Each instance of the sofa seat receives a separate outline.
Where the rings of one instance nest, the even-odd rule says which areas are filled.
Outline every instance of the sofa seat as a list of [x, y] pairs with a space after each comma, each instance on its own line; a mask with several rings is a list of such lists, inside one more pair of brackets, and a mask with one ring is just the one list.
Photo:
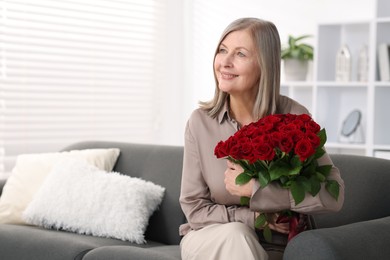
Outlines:
[[[16, 260], [32, 259], [32, 251], [34, 259], [83, 259], [84, 255], [90, 251], [98, 247], [109, 248], [113, 246], [122, 246], [122, 250], [126, 249], [127, 254], [134, 249], [136, 253], [144, 251], [137, 251], [137, 248], [151, 248], [164, 246], [164, 244], [153, 241], [149, 241], [145, 244], [136, 244], [116, 239], [102, 238], [93, 236], [76, 234], [71, 232], [45, 229], [35, 226], [2, 224], [0, 227], [1, 259], [6, 260], [18, 259]], [[113, 258], [117, 252], [111, 252], [110, 257], [104, 259], [120, 259], [121, 251], [118, 251], [119, 258]], [[179, 245], [174, 253], [179, 254]], [[86, 258], [89, 259], [98, 259], [96, 258]]]
[[139, 259], [158, 260], [181, 260], [180, 249], [180, 245], [149, 246], [143, 247], [139, 247], [115, 245], [116, 246], [106, 246], [97, 248], [90, 251], [83, 257], [83, 260], [108, 260], [106, 259], [115, 260], [129, 260], [133, 259], [135, 260]]

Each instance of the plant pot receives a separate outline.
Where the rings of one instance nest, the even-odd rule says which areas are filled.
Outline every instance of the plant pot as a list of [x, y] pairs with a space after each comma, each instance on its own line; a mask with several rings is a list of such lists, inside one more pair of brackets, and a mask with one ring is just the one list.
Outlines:
[[288, 59], [284, 59], [284, 64], [285, 80], [288, 81], [305, 81], [307, 76], [308, 70], [308, 60]]

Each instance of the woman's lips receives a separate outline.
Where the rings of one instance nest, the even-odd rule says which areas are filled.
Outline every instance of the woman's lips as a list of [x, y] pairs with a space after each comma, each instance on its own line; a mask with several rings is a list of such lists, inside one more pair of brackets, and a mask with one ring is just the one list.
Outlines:
[[238, 75], [227, 73], [221, 73], [221, 78], [224, 79], [232, 79], [238, 77]]

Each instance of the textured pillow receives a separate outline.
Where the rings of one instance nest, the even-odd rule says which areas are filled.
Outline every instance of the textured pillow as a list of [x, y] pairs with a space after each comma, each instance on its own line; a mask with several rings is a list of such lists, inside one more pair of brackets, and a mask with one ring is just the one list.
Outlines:
[[48, 174], [51, 170], [54, 164], [67, 158], [78, 158], [83, 159], [89, 163], [107, 171], [112, 171], [121, 150], [115, 148], [109, 149], [95, 149], [75, 150], [63, 152], [32, 154], [25, 154], [17, 156], [16, 164], [12, 171], [11, 175], [8, 179], [4, 187], [3, 192], [0, 198], [0, 223], [19, 224], [25, 224], [21, 217], [23, 211], [31, 201], [34, 195], [40, 187]]
[[28, 223], [49, 228], [60, 229], [78, 233], [104, 237], [110, 237], [137, 243], [145, 243], [144, 234], [150, 217], [162, 201], [165, 189], [151, 182], [113, 172], [108, 173], [82, 161], [68, 160], [59, 163], [55, 166], [36, 195], [23, 214], [24, 219]]

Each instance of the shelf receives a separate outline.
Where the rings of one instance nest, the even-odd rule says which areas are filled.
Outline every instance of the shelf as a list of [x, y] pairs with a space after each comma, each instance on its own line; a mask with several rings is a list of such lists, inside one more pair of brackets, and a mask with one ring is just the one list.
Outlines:
[[284, 86], [288, 87], [286, 86], [295, 87], [304, 87], [302, 88], [311, 87], [309, 88], [313, 87], [314, 82], [308, 81], [289, 81], [287, 82], [282, 82], [281, 84], [282, 88]]
[[385, 17], [387, 18], [377, 18], [376, 21], [378, 23], [390, 23], [390, 17]]
[[350, 149], [362, 150], [366, 149], [366, 145], [365, 144], [361, 144], [345, 143], [341, 143], [329, 142], [325, 144], [326, 149], [327, 148], [333, 148]]
[[[342, 46], [347, 45], [352, 57], [356, 55], [365, 45], [369, 49], [370, 23], [368, 20], [367, 22], [332, 24], [319, 24], [317, 34], [319, 35], [317, 40], [318, 44], [316, 56], [320, 57], [321, 61], [317, 63], [317, 80], [322, 81], [334, 81], [336, 72], [336, 56]], [[354, 82], [357, 78], [357, 65], [353, 58], [352, 58], [351, 79]]]
[[363, 144], [356, 144], [338, 143], [328, 143], [324, 145], [328, 153], [330, 153], [337, 154], [335, 153], [342, 154], [348, 154], [363, 155], [367, 155], [367, 149], [365, 145]]
[[[374, 156], [374, 151], [381, 150], [390, 151], [390, 118], [389, 114], [390, 106], [390, 81], [379, 81], [378, 64], [378, 44], [383, 43], [390, 43], [390, 0], [377, 0], [377, 16], [370, 20], [350, 22], [330, 23], [322, 23], [318, 25], [316, 38], [317, 44], [315, 51], [313, 65], [313, 80], [300, 82], [282, 82], [282, 92], [307, 107], [317, 122], [327, 130], [327, 142], [325, 146], [329, 152], [357, 154]], [[351, 72], [349, 81], [336, 81], [336, 59], [338, 51], [345, 44], [349, 47], [351, 58]], [[346, 118], [353, 110], [359, 110], [362, 116], [355, 136], [360, 143], [348, 143], [352, 138], [341, 138], [340, 133]], [[363, 48], [367, 48], [368, 62], [368, 70], [367, 81], [359, 81], [359, 73], [358, 58]]]
[[374, 148], [372, 149], [376, 150], [385, 151], [389, 151], [390, 153], [390, 145], [374, 145]]
[[375, 86], [381, 88], [381, 87], [386, 88], [390, 87], [390, 81], [385, 81], [387, 82], [383, 81], [377, 81], [373, 84], [375, 84]]
[[349, 87], [347, 88], [354, 87], [362, 87], [364, 88], [368, 86], [368, 82], [363, 82], [351, 81], [347, 82], [329, 81], [320, 81], [316, 84], [320, 87]]

